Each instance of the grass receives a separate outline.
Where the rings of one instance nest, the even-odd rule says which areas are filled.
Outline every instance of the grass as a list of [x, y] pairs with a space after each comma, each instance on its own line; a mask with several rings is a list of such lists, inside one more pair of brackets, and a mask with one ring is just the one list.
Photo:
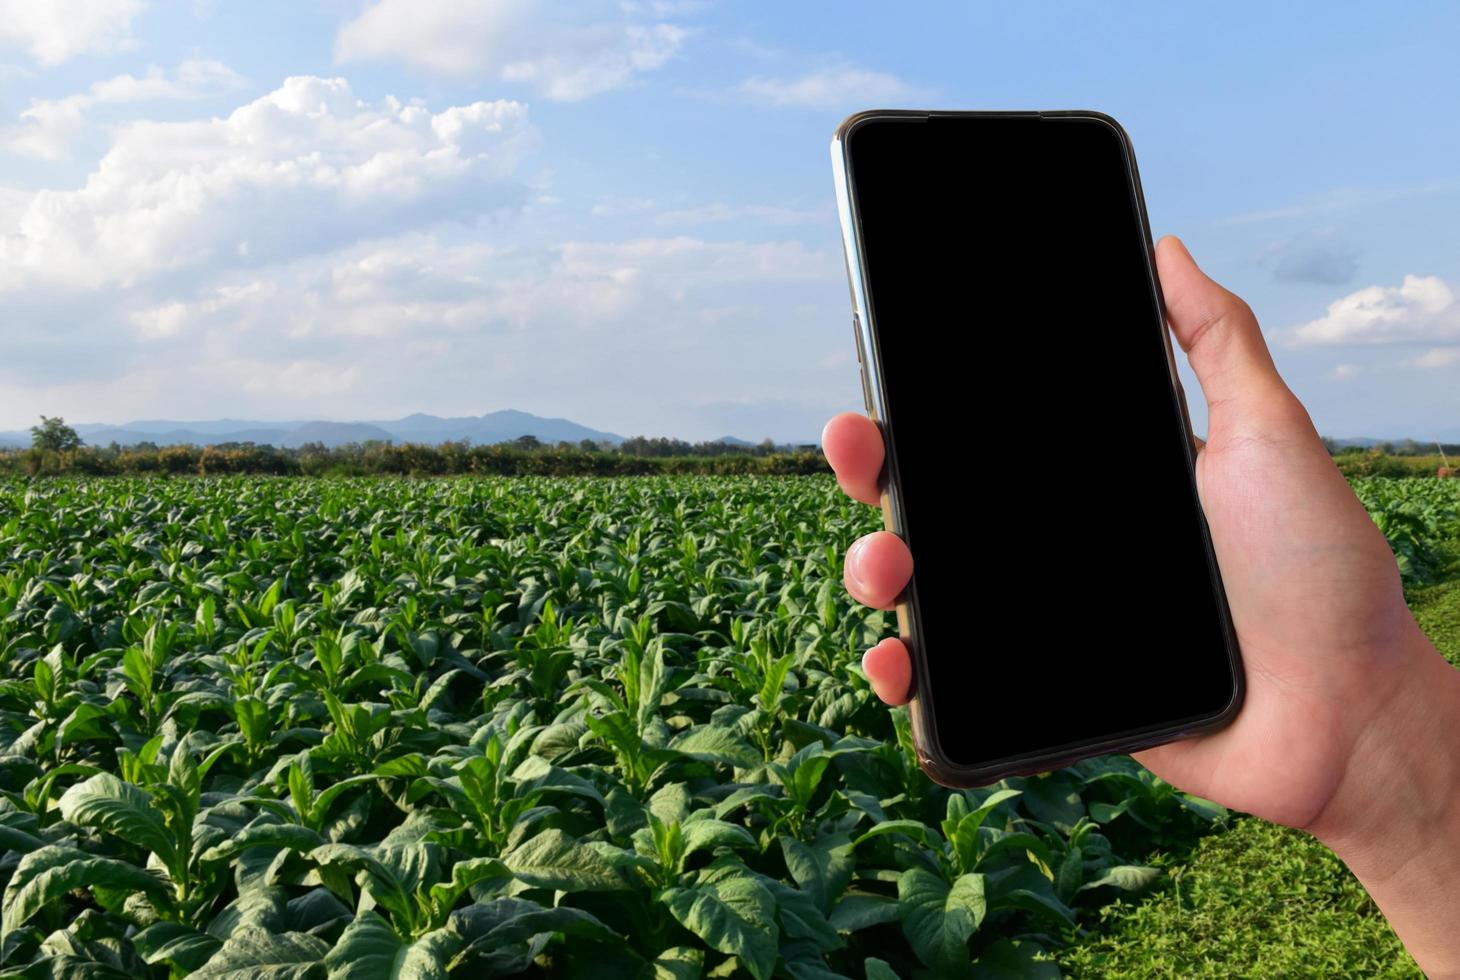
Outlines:
[[[1138, 900], [1117, 902], [1102, 909], [1099, 924], [1083, 941], [1056, 954], [1062, 970], [1074, 977], [1348, 977], [1417, 978], [1423, 975], [1359, 883], [1327, 848], [1309, 835], [1250, 817], [1237, 817], [1230, 831], [1203, 838], [1187, 855], [1156, 855], [1148, 860], [1170, 870], [1150, 893]], [[1409, 590], [1406, 597], [1420, 625], [1450, 663], [1460, 666], [1460, 576]], [[1446, 562], [1453, 574], [1460, 546], [1452, 544]]]
[[1442, 547], [1441, 560], [1450, 576], [1439, 583], [1407, 589], [1406, 597], [1419, 625], [1449, 662], [1460, 668], [1460, 579], [1454, 577], [1460, 570], [1460, 542], [1448, 542]]
[[1099, 926], [1086, 940], [1057, 953], [1061, 969], [1072, 977], [1264, 977], [1339, 977], [1422, 978], [1422, 974], [1358, 882], [1328, 849], [1309, 835], [1250, 817], [1238, 818], [1230, 831], [1203, 838], [1182, 866], [1172, 867], [1151, 895], [1135, 903], [1120, 901], [1101, 909]]

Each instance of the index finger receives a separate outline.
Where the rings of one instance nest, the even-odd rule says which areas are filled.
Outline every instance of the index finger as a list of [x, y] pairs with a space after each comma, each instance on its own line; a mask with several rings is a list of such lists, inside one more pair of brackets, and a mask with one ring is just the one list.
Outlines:
[[837, 476], [840, 486], [853, 499], [875, 506], [880, 502], [880, 479], [885, 456], [885, 449], [880, 429], [870, 418], [853, 412], [844, 412], [832, 418], [825, 427], [822, 436], [823, 452]]

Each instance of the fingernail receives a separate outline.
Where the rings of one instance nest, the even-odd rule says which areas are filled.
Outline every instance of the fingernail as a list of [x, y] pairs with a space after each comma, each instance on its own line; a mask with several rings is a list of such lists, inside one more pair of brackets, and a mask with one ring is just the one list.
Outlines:
[[847, 552], [845, 563], [846, 574], [850, 583], [866, 595], [867, 589], [867, 583], [864, 571], [861, 566], [868, 538], [864, 537], [854, 542]]

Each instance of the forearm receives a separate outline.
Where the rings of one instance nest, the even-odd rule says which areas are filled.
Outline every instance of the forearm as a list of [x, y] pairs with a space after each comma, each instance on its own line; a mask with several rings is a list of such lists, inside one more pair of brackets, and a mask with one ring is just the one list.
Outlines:
[[1344, 861], [1375, 901], [1404, 944], [1431, 980], [1460, 977], [1460, 816], [1460, 672], [1447, 664], [1416, 626], [1404, 682], [1395, 686], [1383, 705], [1359, 735], [1344, 776], [1329, 805], [1309, 829]]

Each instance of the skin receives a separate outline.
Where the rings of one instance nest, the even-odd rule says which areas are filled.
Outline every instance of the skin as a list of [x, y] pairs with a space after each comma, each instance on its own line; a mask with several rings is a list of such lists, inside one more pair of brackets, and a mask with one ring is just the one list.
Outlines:
[[[1134, 753], [1135, 758], [1163, 779], [1190, 793], [1316, 835], [1343, 859], [1369, 891], [1428, 977], [1460, 976], [1460, 909], [1451, 899], [1460, 871], [1453, 842], [1460, 831], [1460, 674], [1443, 661], [1407, 609], [1392, 552], [1327, 453], [1306, 411], [1279, 375], [1253, 312], [1241, 299], [1203, 274], [1179, 239], [1168, 236], [1156, 244], [1156, 261], [1173, 336], [1190, 361], [1208, 405], [1208, 439], [1197, 441], [1196, 482], [1224, 581], [1247, 673], [1247, 701], [1227, 728]], [[823, 449], [845, 493], [866, 504], [879, 505], [884, 448], [878, 425], [863, 416], [847, 412], [830, 420], [823, 433]], [[843, 581], [853, 598], [872, 608], [893, 609], [912, 574], [913, 557], [900, 537], [883, 530], [854, 541], [847, 554]], [[886, 639], [864, 654], [863, 669], [877, 696], [893, 706], [909, 699], [911, 679], [910, 657], [900, 639]]]

